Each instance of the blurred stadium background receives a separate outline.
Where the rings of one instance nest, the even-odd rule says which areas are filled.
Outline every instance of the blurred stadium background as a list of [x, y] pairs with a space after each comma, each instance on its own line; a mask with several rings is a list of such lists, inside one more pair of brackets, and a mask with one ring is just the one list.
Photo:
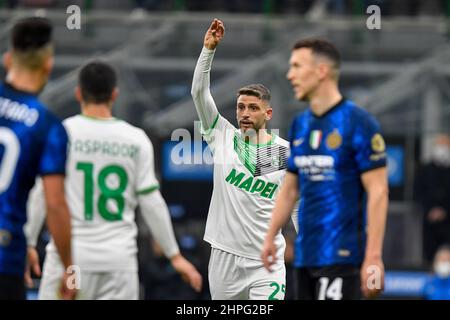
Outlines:
[[[212, 167], [207, 165], [174, 166], [169, 155], [175, 143], [169, 141], [174, 129], [185, 128], [194, 134], [196, 117], [190, 91], [193, 69], [202, 46], [203, 36], [212, 18], [220, 17], [226, 25], [226, 37], [217, 52], [212, 71], [212, 92], [220, 111], [229, 119], [235, 119], [235, 91], [243, 84], [262, 82], [272, 90], [274, 114], [270, 127], [280, 129], [281, 136], [286, 136], [292, 116], [306, 107], [294, 100], [290, 85], [285, 78], [291, 46], [296, 39], [309, 36], [321, 36], [331, 39], [340, 49], [344, 61], [340, 82], [343, 93], [376, 115], [382, 126], [388, 147], [389, 160], [390, 202], [384, 253], [387, 277], [385, 298], [408, 298], [419, 299], [425, 276], [430, 266], [424, 261], [422, 253], [422, 214], [415, 198], [414, 188], [418, 166], [430, 156], [431, 139], [436, 133], [448, 131], [450, 116], [450, 0], [384, 0], [373, 1], [357, 0], [194, 0], [79, 0], [33, 0], [13, 1], [0, 0], [0, 47], [5, 52], [10, 29], [16, 19], [35, 14], [48, 16], [55, 24], [56, 64], [51, 81], [42, 95], [44, 102], [62, 118], [78, 113], [79, 109], [73, 95], [78, 67], [89, 60], [100, 57], [111, 61], [119, 72], [121, 96], [114, 109], [115, 115], [145, 129], [154, 144], [157, 166], [163, 194], [169, 205], [178, 240], [184, 254], [194, 262], [206, 276], [210, 249], [202, 239], [212, 187]], [[153, 243], [148, 230], [141, 222], [139, 235], [142, 289], [142, 299], [209, 299], [207, 285], [200, 295], [194, 293], [178, 277]], [[372, 3], [381, 7], [381, 30], [369, 30], [366, 26], [366, 7]], [[73, 3], [81, 8], [81, 30], [69, 30], [66, 26], [66, 8]], [[41, 255], [48, 236], [44, 230], [41, 239]], [[292, 240], [292, 231], [289, 227], [285, 234]], [[287, 298], [292, 298], [288, 278]]]

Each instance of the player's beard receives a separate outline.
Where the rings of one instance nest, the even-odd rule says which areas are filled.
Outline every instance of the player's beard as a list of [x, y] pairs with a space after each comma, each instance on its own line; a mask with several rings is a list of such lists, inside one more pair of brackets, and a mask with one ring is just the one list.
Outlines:
[[295, 98], [299, 101], [305, 102], [309, 102], [313, 99], [312, 98], [316, 93], [319, 86], [320, 82], [316, 82], [314, 83], [306, 84], [305, 88], [305, 84], [301, 85], [297, 84], [297, 85], [292, 84], [293, 89], [295, 96]]
[[241, 122], [246, 120], [238, 120], [239, 126], [240, 130], [241, 128], [242, 133], [244, 133], [250, 130], [256, 131], [254, 122], [252, 121], [247, 120], [247, 122], [251, 122], [247, 124], [248, 123], [243, 124], [245, 123]]
[[265, 130], [265, 121], [261, 124], [254, 124], [256, 123], [252, 121], [251, 125], [248, 125], [244, 128], [242, 125], [241, 121], [239, 121], [239, 125], [242, 133], [244, 136], [248, 138], [251, 137], [258, 135], [260, 130], [262, 129]]
[[317, 91], [320, 84], [320, 82], [318, 82], [310, 86], [309, 89], [306, 89], [302, 88], [300, 92], [300, 97], [296, 99], [298, 99], [300, 101], [309, 103], [313, 98], [313, 97], [317, 95]]
[[306, 94], [302, 94], [298, 99], [299, 101], [304, 102], [309, 102], [310, 99], [309, 98]]
[[311, 101], [310, 100], [310, 96], [309, 98], [311, 91], [307, 92], [303, 91], [301, 91], [297, 94], [296, 92], [296, 97], [298, 101], [307, 102]]

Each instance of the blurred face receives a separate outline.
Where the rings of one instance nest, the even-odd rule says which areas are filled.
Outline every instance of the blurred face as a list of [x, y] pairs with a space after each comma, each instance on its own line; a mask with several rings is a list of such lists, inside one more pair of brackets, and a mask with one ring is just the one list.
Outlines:
[[236, 111], [237, 119], [240, 129], [244, 132], [246, 132], [250, 129], [257, 131], [260, 129], [265, 129], [266, 125], [266, 121], [270, 120], [272, 116], [272, 110], [266, 101], [264, 101], [254, 96], [244, 95], [240, 95], [237, 100], [237, 107]]
[[303, 101], [309, 101], [320, 84], [321, 76], [320, 64], [316, 60], [310, 48], [301, 48], [292, 51], [289, 64], [290, 64], [287, 75], [287, 79], [290, 81], [293, 88], [296, 99]]
[[431, 156], [435, 163], [446, 166], [450, 166], [450, 139], [447, 135], [441, 134], [436, 137], [434, 143]]
[[440, 250], [436, 255], [434, 262], [434, 270], [437, 275], [442, 278], [448, 278], [450, 275], [450, 250]]

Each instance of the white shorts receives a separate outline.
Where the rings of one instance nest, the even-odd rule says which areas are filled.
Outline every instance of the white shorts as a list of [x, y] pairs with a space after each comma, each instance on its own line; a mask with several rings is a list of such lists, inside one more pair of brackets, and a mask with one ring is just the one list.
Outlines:
[[[82, 300], [137, 300], [139, 297], [139, 282], [137, 272], [129, 271], [97, 272], [93, 272], [80, 270], [79, 285], [79, 290], [77, 295], [77, 299]], [[61, 280], [64, 269], [58, 255], [54, 254], [47, 254], [44, 264], [42, 277], [39, 290], [38, 300], [56, 300], [60, 299], [59, 294], [59, 289], [61, 284]]]
[[211, 296], [213, 300], [283, 300], [285, 295], [286, 273], [284, 261], [277, 261], [272, 267], [272, 272], [267, 271], [264, 267], [262, 261], [241, 257], [212, 247], [208, 269], [209, 275], [209, 281]]

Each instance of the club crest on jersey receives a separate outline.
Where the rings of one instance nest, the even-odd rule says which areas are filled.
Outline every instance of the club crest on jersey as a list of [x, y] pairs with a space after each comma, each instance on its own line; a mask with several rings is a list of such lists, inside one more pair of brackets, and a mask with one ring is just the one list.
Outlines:
[[383, 137], [378, 133], [377, 133], [372, 137], [371, 142], [371, 146], [374, 152], [381, 153], [379, 152], [384, 152], [386, 147], [385, 148], [385, 143]]
[[329, 149], [334, 150], [338, 149], [341, 146], [342, 142], [342, 137], [339, 133], [338, 129], [334, 129], [327, 137], [326, 140], [326, 144]]
[[8, 230], [2, 229], [0, 229], [0, 247], [6, 247], [10, 244], [11, 240], [11, 234]]
[[316, 150], [319, 148], [322, 138], [322, 131], [320, 130], [312, 130], [310, 134], [310, 145], [312, 149]]

